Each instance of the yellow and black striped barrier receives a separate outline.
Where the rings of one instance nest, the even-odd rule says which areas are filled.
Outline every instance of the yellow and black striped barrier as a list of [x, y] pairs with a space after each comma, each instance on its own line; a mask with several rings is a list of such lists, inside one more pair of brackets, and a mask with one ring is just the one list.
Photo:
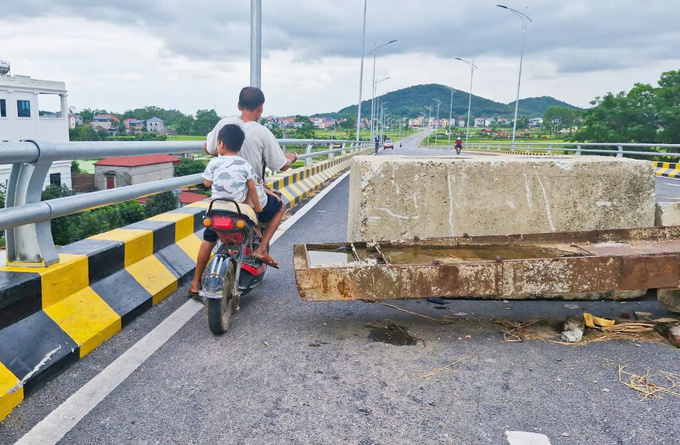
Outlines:
[[680, 164], [676, 163], [662, 162], [654, 162], [655, 172], [656, 176], [675, 178], [678, 177], [680, 178]]
[[[13, 267], [0, 267], [0, 421], [10, 413], [32, 389], [68, 364], [85, 356], [124, 327], [140, 314], [160, 302], [178, 288], [179, 284], [193, 276], [203, 228], [202, 220], [208, 200], [199, 202], [59, 248], [60, 262], [45, 268]], [[350, 159], [359, 152], [269, 177], [268, 182], [272, 188], [280, 190], [286, 207], [292, 207], [325, 182], [348, 169]]]

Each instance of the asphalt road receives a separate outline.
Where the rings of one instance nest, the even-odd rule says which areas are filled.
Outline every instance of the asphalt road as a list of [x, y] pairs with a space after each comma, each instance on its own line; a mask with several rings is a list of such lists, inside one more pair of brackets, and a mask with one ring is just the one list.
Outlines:
[[656, 198], [657, 202], [676, 202], [680, 201], [680, 179], [671, 178], [663, 177], [656, 177]]
[[[67, 444], [243, 443], [248, 444], [382, 444], [405, 443], [506, 444], [504, 431], [515, 430], [545, 434], [553, 444], [665, 444], [678, 443], [680, 398], [641, 399], [638, 393], [618, 383], [618, 365], [628, 365], [628, 370], [640, 374], [662, 370], [680, 373], [679, 352], [667, 344], [625, 340], [593, 343], [575, 348], [532, 339], [518, 343], [503, 342], [503, 329], [492, 320], [561, 319], [584, 309], [606, 318], [641, 310], [668, 316], [656, 301], [614, 302], [581, 302], [574, 306], [565, 301], [451, 301], [442, 306], [423, 301], [397, 302], [395, 306], [432, 318], [451, 316], [454, 322], [445, 324], [380, 305], [360, 302], [302, 303], [296, 291], [292, 261], [293, 244], [346, 240], [348, 180], [344, 180], [294, 225], [272, 246], [272, 255], [281, 262], [281, 269], [268, 271], [263, 286], [246, 297], [227, 334], [217, 338], [208, 331], [206, 314], [198, 313], [74, 427], [61, 442]], [[31, 396], [0, 425], [0, 444], [11, 444], [186, 301], [186, 285]], [[438, 155], [443, 152], [416, 148], [417, 136], [394, 149], [394, 154]], [[386, 333], [397, 338], [402, 330], [416, 338], [412, 345], [398, 346], [379, 340]], [[394, 323], [400, 327], [389, 330], [379, 328]]]

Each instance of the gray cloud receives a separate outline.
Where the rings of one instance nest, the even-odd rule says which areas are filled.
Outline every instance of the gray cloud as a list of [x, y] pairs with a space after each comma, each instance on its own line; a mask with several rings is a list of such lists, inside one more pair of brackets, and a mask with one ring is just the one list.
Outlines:
[[[630, 0], [527, 0], [529, 15], [535, 20], [529, 27], [526, 39], [526, 55], [555, 63], [558, 73], [586, 72], [629, 67], [655, 60], [666, 59], [677, 53], [677, 43], [680, 39], [680, 11], [675, 0], [651, 0], [643, 4]], [[107, 4], [94, 4], [89, 0], [26, 0], [19, 2], [8, 2], [0, 8], [0, 15], [16, 20], [39, 16], [76, 16], [144, 28], [165, 42], [160, 56], [180, 55], [196, 60], [226, 61], [247, 55], [249, 50], [249, 2], [245, 0], [226, 2], [222, 0], [196, 0], [190, 3], [180, 0], [121, 0]], [[495, 6], [496, 0], [469, 1], [407, 1], [369, 0], [369, 16], [367, 34], [367, 53], [374, 43], [397, 38], [400, 42], [387, 48], [385, 52], [406, 54], [423, 53], [445, 57], [518, 56], [521, 33], [520, 19]], [[263, 1], [263, 50], [293, 50], [299, 59], [314, 61], [329, 56], [356, 57], [360, 55], [362, 0], [340, 2], [333, 0]]]

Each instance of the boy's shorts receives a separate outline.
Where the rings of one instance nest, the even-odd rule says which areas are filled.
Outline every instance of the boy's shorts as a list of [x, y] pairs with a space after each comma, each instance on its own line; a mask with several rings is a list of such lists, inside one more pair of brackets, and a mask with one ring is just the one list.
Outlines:
[[[258, 220], [262, 223], [266, 223], [270, 221], [276, 214], [281, 208], [283, 204], [278, 199], [271, 195], [267, 195], [267, 202], [261, 213], [257, 213]], [[203, 239], [208, 242], [216, 242], [218, 238], [217, 233], [213, 229], [209, 228], [205, 228], [203, 235]]]

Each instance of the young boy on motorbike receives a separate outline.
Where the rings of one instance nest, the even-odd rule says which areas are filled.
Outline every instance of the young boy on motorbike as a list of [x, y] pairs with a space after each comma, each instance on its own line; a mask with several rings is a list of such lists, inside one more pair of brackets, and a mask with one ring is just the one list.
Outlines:
[[[221, 128], [218, 134], [218, 155], [209, 162], [203, 175], [205, 187], [211, 187], [211, 194], [213, 198], [227, 198], [250, 205], [255, 211], [262, 222], [268, 222], [262, 206], [259, 199], [255, 183], [256, 175], [251, 165], [244, 159], [238, 156], [245, 137], [243, 130], [237, 124], [228, 124]], [[266, 253], [266, 257], [260, 258], [264, 262], [278, 268], [278, 263]]]

